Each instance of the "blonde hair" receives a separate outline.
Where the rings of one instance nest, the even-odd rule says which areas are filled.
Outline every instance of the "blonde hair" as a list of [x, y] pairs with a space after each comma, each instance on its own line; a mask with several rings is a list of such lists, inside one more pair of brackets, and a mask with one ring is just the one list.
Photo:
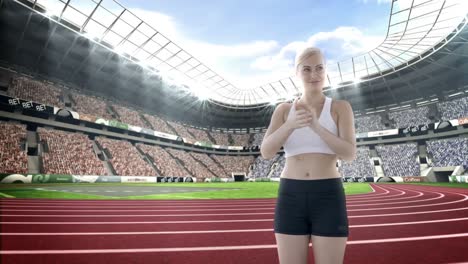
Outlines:
[[324, 66], [325, 66], [325, 58], [322, 52], [319, 48], [313, 47], [307, 47], [307, 48], [300, 50], [296, 53], [295, 62], [295, 70], [297, 73], [298, 66], [306, 59], [313, 55], [320, 54], [322, 58]]

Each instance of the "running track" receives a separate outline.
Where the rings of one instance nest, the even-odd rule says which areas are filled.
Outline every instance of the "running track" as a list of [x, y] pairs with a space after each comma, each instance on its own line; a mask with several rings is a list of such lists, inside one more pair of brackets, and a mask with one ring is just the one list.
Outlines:
[[[39, 263], [110, 263], [114, 264], [143, 263], [221, 263], [225, 264], [236, 263], [248, 264], [279, 263], [273, 229], [274, 208], [276, 199], [262, 199], [150, 201], [119, 201], [24, 199], [0, 199], [0, 264]], [[347, 196], [347, 205], [350, 228], [350, 235], [347, 245], [344, 263], [426, 263], [459, 263], [468, 262], [468, 189], [397, 184], [371, 184], [373, 193]], [[313, 263], [313, 250], [309, 249], [309, 263]]]

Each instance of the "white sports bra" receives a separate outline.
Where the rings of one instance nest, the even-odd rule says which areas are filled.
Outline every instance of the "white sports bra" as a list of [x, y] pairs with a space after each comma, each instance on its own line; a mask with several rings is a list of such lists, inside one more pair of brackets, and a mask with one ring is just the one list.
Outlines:
[[[313, 131], [310, 127], [306, 126], [301, 128], [295, 129], [290, 135], [284, 144], [285, 158], [305, 153], [320, 153], [335, 154], [335, 152], [329, 148], [327, 144], [318, 134]], [[318, 119], [319, 123], [325, 128], [337, 136], [337, 127], [331, 115], [331, 105], [332, 99], [328, 97], [325, 97], [325, 102], [322, 110]], [[288, 119], [292, 112], [296, 112], [295, 105], [297, 98], [293, 102], [288, 115]]]

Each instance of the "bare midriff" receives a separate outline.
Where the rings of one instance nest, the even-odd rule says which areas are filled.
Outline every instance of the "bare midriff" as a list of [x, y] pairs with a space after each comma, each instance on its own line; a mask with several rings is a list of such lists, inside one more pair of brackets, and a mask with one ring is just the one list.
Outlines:
[[339, 172], [336, 167], [337, 155], [335, 154], [313, 153], [305, 153], [286, 158], [285, 166], [280, 177], [284, 178], [306, 180], [314, 180], [332, 178], [341, 178], [341, 174]]

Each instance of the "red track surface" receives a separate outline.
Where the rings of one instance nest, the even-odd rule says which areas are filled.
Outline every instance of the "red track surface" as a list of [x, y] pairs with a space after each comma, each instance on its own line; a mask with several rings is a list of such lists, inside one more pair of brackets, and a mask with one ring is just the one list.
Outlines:
[[[276, 199], [256, 199], [165, 201], [80, 201], [37, 199], [0, 199], [0, 233], [1, 239], [0, 264], [13, 263], [110, 263], [114, 264], [127, 263], [243, 263], [278, 263], [276, 242], [273, 230], [273, 218]], [[396, 184], [371, 184], [374, 193], [347, 196], [347, 205], [350, 228], [344, 263], [453, 263], [468, 262], [468, 189]], [[312, 245], [308, 263], [314, 263]]]

